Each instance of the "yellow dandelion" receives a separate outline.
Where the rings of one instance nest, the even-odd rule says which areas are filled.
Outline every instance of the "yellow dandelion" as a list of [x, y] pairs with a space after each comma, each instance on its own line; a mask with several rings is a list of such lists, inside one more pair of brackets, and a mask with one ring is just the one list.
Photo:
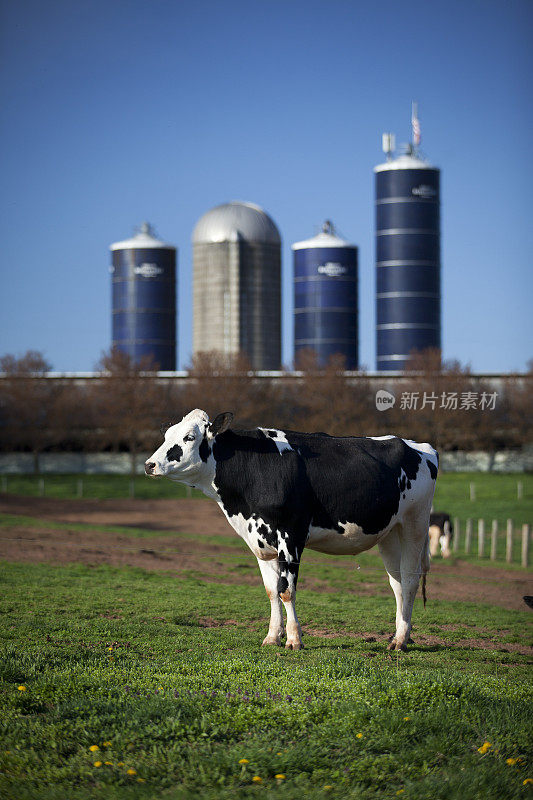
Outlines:
[[277, 756], [282, 755], [282, 752], [278, 752], [279, 753], [276, 753]]
[[276, 774], [275, 777], [278, 780], [284, 780], [286, 776], [283, 774]]
[[404, 792], [404, 789], [403, 788], [399, 790], [396, 793], [396, 795], [399, 795]]
[[100, 751], [98, 750], [100, 749], [98, 745], [93, 745], [89, 747], [89, 750], [92, 752]]
[[518, 761], [518, 759], [516, 758], [509, 758], [505, 760], [508, 765], [515, 765]]
[[262, 782], [262, 778], [261, 777], [256, 775], [257, 776], [253, 776], [252, 781], [256, 783], [260, 783]]
[[124, 762], [120, 761], [122, 762], [118, 762], [117, 765], [118, 767], [122, 767], [125, 766]]
[[485, 754], [491, 747], [492, 746], [490, 742], [486, 741], [479, 749], [478, 747], [478, 752], [482, 754]]
[[131, 768], [130, 767], [127, 771], [127, 774], [132, 775], [136, 775], [137, 773], [135, 769]]
[[106, 766], [107, 765], [112, 766], [113, 764], [113, 762], [109, 761], [106, 761], [104, 762]]
[[112, 746], [112, 743], [109, 741], [105, 741], [104, 743], [103, 741], [103, 746], [108, 747]]
[[26, 691], [26, 687], [24, 685], [20, 685], [16, 688], [18, 688], [18, 691], [22, 692]]
[[143, 783], [144, 781], [145, 783], [145, 779], [141, 778], [137, 778], [137, 782]]
[[403, 718], [403, 721], [408, 721], [412, 718], [408, 716], [407, 716]]
[[94, 766], [96, 767], [100, 767], [102, 766], [102, 762], [100, 761], [96, 761], [95, 763], [94, 761]]
[[240, 759], [238, 763], [241, 764], [248, 764], [250, 760], [243, 758], [241, 759]]
[[524, 780], [523, 783], [524, 786], [529, 784], [533, 784], [533, 778], [528, 778]]
[[323, 789], [327, 790], [331, 790], [333, 788], [332, 785], [325, 785], [324, 784]]
[[114, 648], [111, 646], [106, 649], [109, 651], [113, 651]]
[[363, 738], [363, 734], [361, 733], [357, 733], [356, 736], [356, 738], [360, 739]]

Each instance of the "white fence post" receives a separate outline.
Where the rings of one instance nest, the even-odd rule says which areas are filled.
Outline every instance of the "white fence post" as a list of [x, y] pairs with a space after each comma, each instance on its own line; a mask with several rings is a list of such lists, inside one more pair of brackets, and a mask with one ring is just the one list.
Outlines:
[[491, 545], [490, 560], [497, 560], [497, 548], [498, 526], [498, 520], [492, 520], [491, 539]]
[[525, 523], [522, 527], [522, 540], [521, 559], [521, 563], [522, 567], [528, 567], [529, 561], [529, 553], [530, 531], [530, 525]]
[[523, 497], [523, 485], [522, 481], [518, 481], [517, 484], [517, 499], [522, 501]]
[[459, 518], [455, 517], [454, 520], [453, 543], [453, 552], [456, 553], [459, 551], [460, 539], [460, 523]]
[[513, 522], [511, 519], [507, 519], [506, 542], [506, 562], [511, 564], [512, 560], [513, 540]]
[[471, 548], [472, 532], [473, 525], [472, 524], [472, 519], [468, 518], [466, 521], [465, 538], [465, 554], [469, 556]]
[[478, 558], [484, 558], [485, 534], [485, 524], [484, 519], [478, 519]]
[[471, 481], [469, 485], [470, 487], [470, 501], [475, 501], [476, 499], [475, 484], [472, 482]]

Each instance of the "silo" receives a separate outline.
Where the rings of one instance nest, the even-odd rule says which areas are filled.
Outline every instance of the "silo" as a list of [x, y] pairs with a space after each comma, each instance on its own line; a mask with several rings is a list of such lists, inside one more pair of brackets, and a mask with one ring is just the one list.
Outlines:
[[384, 135], [384, 148], [389, 157], [388, 161], [375, 167], [376, 181], [376, 273], [377, 323], [377, 370], [403, 370], [412, 351], [441, 347], [440, 284], [440, 171], [418, 156], [414, 145], [407, 145], [406, 152], [396, 157], [391, 156], [391, 135]]
[[245, 353], [254, 370], [278, 370], [281, 364], [281, 239], [276, 225], [266, 212], [253, 203], [231, 202], [213, 208], [201, 217], [193, 231], [193, 353], [216, 350], [229, 354]]
[[112, 244], [110, 248], [112, 255], [112, 334], [113, 346], [126, 353], [136, 360], [151, 355], [161, 370], [176, 370], [176, 248], [158, 239], [148, 223], [143, 223], [134, 238]]
[[315, 351], [320, 366], [325, 366], [332, 355], [339, 354], [344, 356], [346, 369], [358, 369], [358, 248], [336, 235], [332, 222], [326, 221], [321, 232], [312, 238], [293, 244], [294, 258], [294, 344], [295, 358], [300, 350], [308, 348]]

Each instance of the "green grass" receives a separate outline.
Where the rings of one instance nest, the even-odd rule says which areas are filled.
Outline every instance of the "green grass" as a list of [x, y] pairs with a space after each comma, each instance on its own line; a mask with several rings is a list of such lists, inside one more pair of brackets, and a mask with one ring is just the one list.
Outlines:
[[[525, 523], [533, 524], [533, 475], [524, 474], [470, 473], [441, 473], [438, 479], [434, 505], [436, 510], [446, 511], [459, 520], [461, 531], [459, 552], [464, 556], [464, 541], [466, 521], [469, 517], [473, 521], [472, 556], [476, 558], [478, 549], [477, 528], [479, 518], [485, 519], [486, 534], [485, 554], [488, 559], [490, 551], [490, 536], [492, 520], [498, 520], [499, 530], [497, 546], [497, 559], [503, 561], [506, 553], [506, 529], [507, 519], [512, 519], [514, 526], [513, 563], [520, 563], [522, 526]], [[2, 477], [7, 483], [8, 493], [38, 497], [44, 485], [44, 496], [74, 500], [79, 494], [79, 481], [83, 481], [83, 497], [97, 499], [121, 498], [130, 496], [131, 478], [121, 475], [47, 475], [38, 477], [30, 475], [11, 475]], [[197, 497], [206, 498], [203, 494], [195, 490], [189, 491], [185, 486], [165, 480], [151, 480], [143, 476], [137, 476], [133, 481], [135, 498], [143, 499]], [[523, 487], [523, 499], [517, 500], [517, 484], [520, 480]], [[475, 484], [476, 501], [470, 501], [470, 482]]]
[[47, 474], [39, 476], [31, 475], [10, 474], [1, 476], [0, 491], [5, 491], [9, 493], [36, 497], [42, 495], [44, 487], [44, 496], [62, 499], [77, 499], [81, 496], [90, 499], [130, 498], [132, 483], [135, 497], [141, 499], [159, 499], [163, 498], [174, 499], [188, 497], [205, 497], [200, 491], [187, 489], [184, 485], [165, 480], [155, 480], [142, 475], [135, 476], [132, 480], [128, 475], [104, 474]]
[[[505, 526], [507, 518], [512, 518], [517, 526], [533, 522], [533, 475], [527, 474], [471, 473], [439, 473], [435, 498], [435, 509], [446, 511], [464, 521], [469, 517], [473, 519], [484, 518], [488, 523], [497, 518], [501, 527]], [[83, 497], [99, 499], [129, 497], [131, 481], [130, 476], [118, 475], [71, 475], [5, 475], [0, 477], [7, 482], [7, 491], [12, 494], [35, 496], [40, 495], [43, 479], [45, 496], [69, 499], [78, 498], [79, 481], [83, 481]], [[135, 497], [142, 499], [157, 498], [179, 498], [188, 496], [186, 486], [165, 480], [153, 480], [141, 475], [133, 479]], [[523, 484], [523, 496], [521, 500], [517, 499], [517, 482]], [[470, 482], [475, 484], [476, 500], [470, 501]], [[192, 497], [205, 497], [200, 491], [192, 490]]]
[[[498, 520], [500, 529], [504, 530], [507, 519], [511, 518], [517, 528], [525, 523], [533, 524], [533, 475], [520, 473], [512, 474], [484, 473], [442, 473], [438, 475], [434, 506], [436, 510], [448, 512], [452, 517], [458, 517], [463, 524], [468, 517], [476, 521], [481, 518], [485, 519], [488, 533], [493, 519]], [[517, 500], [517, 482], [523, 483], [523, 499]], [[470, 501], [470, 482], [475, 486], [475, 501]]]
[[[436, 800], [527, 797], [526, 778], [533, 777], [530, 764], [532, 699], [531, 658], [507, 650], [505, 643], [531, 638], [531, 613], [469, 603], [431, 602], [425, 610], [417, 599], [415, 610], [415, 633], [437, 635], [445, 645], [413, 646], [409, 654], [387, 654], [384, 644], [353, 636], [364, 631], [391, 632], [394, 605], [392, 594], [368, 596], [348, 592], [360, 580], [386, 582], [377, 556], [366, 553], [362, 571], [315, 565], [312, 553], [304, 573], [335, 583], [336, 592], [299, 591], [298, 611], [303, 623], [338, 634], [332, 638], [305, 636], [306, 649], [297, 653], [259, 646], [266, 631], [267, 602], [258, 576], [255, 586], [205, 582], [200, 575], [179, 577], [127, 568], [2, 564], [0, 636], [0, 797], [15, 800], [167, 798], [171, 800], [254, 798], [410, 798]], [[471, 636], [493, 642], [490, 650], [453, 644]], [[207, 618], [229, 624], [206, 628]], [[484, 755], [477, 751], [485, 740], [492, 744]], [[249, 555], [245, 567], [258, 572]]]

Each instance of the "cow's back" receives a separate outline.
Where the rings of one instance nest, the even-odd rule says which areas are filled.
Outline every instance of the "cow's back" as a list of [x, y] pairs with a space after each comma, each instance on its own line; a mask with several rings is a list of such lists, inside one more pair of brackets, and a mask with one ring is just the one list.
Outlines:
[[295, 518], [311, 526], [341, 531], [340, 523], [353, 523], [360, 526], [366, 534], [374, 534], [384, 530], [398, 511], [402, 499], [417, 481], [433, 483], [424, 454], [397, 437], [370, 438], [332, 437], [325, 434], [308, 434], [291, 431], [278, 432], [287, 444], [282, 448], [268, 435], [273, 432], [256, 429], [252, 431], [228, 431], [217, 437], [214, 452], [216, 463], [215, 485], [220, 494], [225, 511], [231, 516], [241, 513], [246, 519], [255, 514], [285, 527]]

